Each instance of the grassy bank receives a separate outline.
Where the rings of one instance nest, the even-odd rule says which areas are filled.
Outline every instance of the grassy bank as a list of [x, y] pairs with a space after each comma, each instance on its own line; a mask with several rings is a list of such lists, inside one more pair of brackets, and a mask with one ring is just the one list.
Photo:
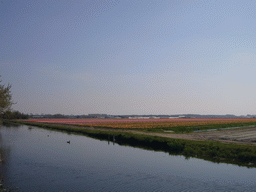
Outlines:
[[115, 136], [115, 142], [121, 145], [127, 145], [147, 149], [159, 151], [163, 151], [173, 155], [183, 155], [187, 157], [195, 157], [215, 162], [220, 162], [236, 164], [242, 166], [252, 167], [256, 167], [256, 146], [243, 145], [235, 144], [227, 144], [218, 142], [208, 141], [196, 141], [180, 139], [175, 139], [156, 136], [152, 136], [118, 131], [89, 130], [84, 128], [63, 126], [58, 125], [37, 123], [25, 122], [18, 122], [18, 123], [40, 127], [53, 130], [65, 131], [66, 132], [83, 134], [91, 137], [103, 140], [109, 140], [110, 136]]

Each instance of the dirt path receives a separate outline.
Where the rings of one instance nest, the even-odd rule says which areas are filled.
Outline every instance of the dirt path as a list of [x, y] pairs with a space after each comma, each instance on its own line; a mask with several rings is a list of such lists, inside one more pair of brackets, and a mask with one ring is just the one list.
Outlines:
[[256, 127], [252, 128], [233, 129], [218, 131], [201, 132], [185, 134], [180, 134], [160, 133], [147, 133], [145, 134], [152, 135], [166, 137], [172, 138], [176, 138], [192, 140], [206, 140], [217, 141], [225, 143], [234, 143], [252, 145], [256, 145]]

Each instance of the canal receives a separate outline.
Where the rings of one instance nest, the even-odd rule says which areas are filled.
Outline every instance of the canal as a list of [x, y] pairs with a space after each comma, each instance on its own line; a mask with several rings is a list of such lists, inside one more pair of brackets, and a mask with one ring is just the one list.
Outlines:
[[18, 126], [2, 126], [0, 128], [0, 150], [2, 161], [0, 165], [0, 175], [4, 187], [13, 191], [123, 191], [231, 191], [255, 191], [256, 185], [256, 168], [240, 167], [236, 165], [221, 163], [215, 163], [195, 158], [186, 158], [180, 155], [170, 155], [164, 152], [158, 152], [127, 146], [121, 146], [113, 142], [112, 137], [110, 141], [102, 141], [90, 138], [83, 135], [68, 134], [64, 132], [53, 131], [35, 127], [22, 125]]

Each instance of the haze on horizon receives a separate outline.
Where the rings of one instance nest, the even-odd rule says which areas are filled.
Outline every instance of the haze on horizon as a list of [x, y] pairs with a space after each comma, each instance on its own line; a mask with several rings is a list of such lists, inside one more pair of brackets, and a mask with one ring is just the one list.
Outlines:
[[194, 0], [189, 1], [169, 0], [156, 1], [148, 0], [96, 0], [92, 1], [86, 0], [75, 1], [63, 0], [49, 1], [17, 0], [0, 0], [0, 43], [1, 47], [0, 56], [0, 73], [4, 84], [12, 84], [13, 101], [18, 103], [13, 105], [13, 109], [24, 113], [45, 114], [86, 114], [99, 113], [119, 115], [144, 114], [214, 114], [218, 115], [227, 114], [241, 115], [256, 114], [256, 74], [256, 35], [256, 2], [249, 0], [216, 1]]

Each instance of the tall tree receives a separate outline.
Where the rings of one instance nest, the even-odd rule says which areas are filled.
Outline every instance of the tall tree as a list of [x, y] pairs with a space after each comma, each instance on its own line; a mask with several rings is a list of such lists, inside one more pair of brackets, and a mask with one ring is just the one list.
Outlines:
[[0, 80], [0, 113], [1, 117], [2, 115], [5, 111], [10, 110], [12, 103], [13, 105], [12, 100], [11, 90], [11, 85], [9, 84], [6, 86], [1, 84], [2, 80]]

